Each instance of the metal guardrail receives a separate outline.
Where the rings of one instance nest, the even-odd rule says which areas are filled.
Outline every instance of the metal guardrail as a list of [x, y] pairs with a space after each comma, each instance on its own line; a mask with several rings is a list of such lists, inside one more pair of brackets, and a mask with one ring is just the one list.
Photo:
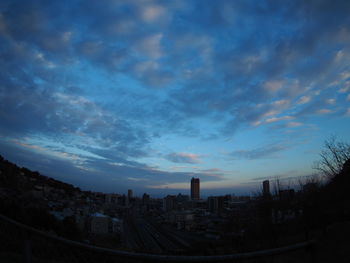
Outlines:
[[[32, 260], [32, 248], [35, 238], [40, 238], [45, 241], [43, 245], [51, 243], [59, 244], [69, 248], [74, 248], [79, 249], [80, 253], [95, 253], [95, 254], [108, 256], [111, 259], [103, 262], [121, 262], [120, 259], [126, 262], [235, 262], [245, 260], [271, 257], [303, 249], [311, 250], [315, 242], [316, 241], [312, 240], [288, 246], [270, 249], [251, 252], [224, 255], [206, 256], [187, 256], [161, 255], [130, 252], [99, 247], [82, 243], [51, 235], [13, 220], [0, 214], [0, 226], [3, 224], [7, 224], [17, 229], [21, 234], [22, 243], [24, 246], [22, 252], [25, 263], [38, 262], [51, 262], [49, 261], [38, 261]], [[76, 256], [72, 262], [90, 262], [85, 259], [79, 261], [80, 256]], [[0, 239], [3, 239], [3, 235], [0, 231]], [[63, 262], [68, 262], [66, 257]], [[62, 261], [54, 261], [58, 263]], [[67, 253], [64, 250], [63, 253]]]

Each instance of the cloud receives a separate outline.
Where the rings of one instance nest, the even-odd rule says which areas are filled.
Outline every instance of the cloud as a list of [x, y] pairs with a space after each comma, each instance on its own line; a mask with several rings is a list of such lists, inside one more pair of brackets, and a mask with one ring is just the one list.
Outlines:
[[[63, 144], [60, 155], [67, 153], [71, 159], [79, 150], [81, 161], [89, 169], [101, 169], [106, 177], [108, 170], [127, 172], [133, 179], [132, 170], [145, 176], [147, 164], [137, 161], [153, 154], [155, 138], [166, 137], [220, 140], [240, 132], [259, 131], [267, 127], [273, 136], [300, 126], [317, 125], [320, 118], [338, 118], [348, 112], [349, 90], [350, 29], [349, 6], [346, 1], [272, 3], [268, 2], [264, 5], [243, 1], [220, 1], [214, 6], [208, 1], [107, 1], [101, 2], [87, 0], [83, 6], [74, 1], [12, 1], [0, 4], [0, 122], [0, 134], [8, 139], [15, 139], [30, 145], [57, 152], [57, 143]], [[279, 151], [277, 146], [267, 145], [267, 149], [240, 150], [233, 154], [240, 158], [274, 157]], [[181, 155], [168, 148], [166, 159], [176, 163], [200, 163], [200, 156]], [[153, 178], [159, 174], [152, 171]]]
[[[209, 180], [210, 181], [202, 181], [200, 182], [201, 194], [203, 197], [203, 191], [205, 194], [206, 190], [210, 190], [211, 192], [215, 189], [219, 190], [222, 195], [222, 191], [226, 191], [230, 192], [233, 191], [237, 191], [237, 189], [239, 185], [238, 183], [231, 180], [222, 180], [218, 181], [218, 180], [213, 181]], [[147, 188], [154, 189], [184, 190], [189, 190], [190, 188], [190, 183], [189, 181], [187, 182], [182, 182], [172, 183], [153, 185], [147, 185]]]
[[266, 123], [270, 123], [277, 122], [283, 120], [289, 120], [295, 118], [291, 116], [286, 115], [288, 116], [275, 117], [266, 119], [265, 121]]
[[133, 127], [126, 121], [119, 118], [107, 110], [104, 109], [88, 99], [82, 96], [62, 94], [58, 92], [53, 93], [48, 90], [41, 91], [23, 87], [13, 87], [11, 90], [0, 94], [1, 101], [5, 102], [0, 107], [4, 114], [2, 118], [3, 125], [0, 129], [1, 133], [8, 136], [34, 136], [40, 134], [44, 134], [48, 141], [52, 139], [67, 143], [74, 139], [76, 146], [83, 145], [88, 142], [92, 145], [117, 149], [125, 155], [134, 156], [142, 155], [142, 147], [148, 143], [147, 135], [142, 130], [138, 130]]
[[137, 50], [141, 51], [141, 54], [145, 55], [153, 59], [161, 58], [162, 54], [161, 45], [161, 41], [163, 37], [163, 34], [159, 33], [153, 35], [147, 36], [140, 40], [137, 44]]
[[218, 168], [212, 168], [208, 169], [200, 170], [201, 172], [208, 173], [217, 173], [222, 172], [222, 170]]
[[304, 124], [300, 122], [289, 122], [285, 125], [287, 125], [287, 127], [296, 127], [301, 126]]
[[279, 123], [270, 127], [271, 130], [283, 130], [287, 129], [286, 133], [293, 132], [290, 130], [295, 128], [295, 129], [299, 127], [304, 127], [305, 125], [305, 123], [296, 121], [287, 121], [289, 122]]
[[147, 22], [153, 22], [165, 15], [166, 11], [164, 7], [157, 5], [148, 5], [144, 7], [141, 12], [143, 20]]
[[311, 99], [311, 97], [309, 96], [303, 96], [298, 100], [297, 104], [304, 104], [310, 101]]
[[265, 89], [271, 92], [275, 92], [281, 89], [283, 85], [283, 81], [279, 80], [270, 80], [266, 82], [263, 85]]
[[229, 154], [232, 157], [236, 159], [246, 159], [250, 160], [263, 159], [276, 158], [278, 157], [277, 153], [281, 152], [289, 148], [287, 145], [282, 144], [278, 143], [280, 144], [271, 144], [267, 145], [257, 148], [249, 150], [238, 150], [234, 151]]
[[192, 153], [170, 153], [166, 155], [165, 154], [164, 158], [172, 162], [177, 163], [192, 163], [190, 164], [200, 163], [199, 155]]
[[332, 105], [336, 103], [336, 99], [332, 98], [331, 99], [327, 99], [326, 102], [328, 104]]
[[212, 168], [210, 169], [201, 169], [197, 172], [201, 173], [205, 174], [205, 175], [218, 178], [223, 179], [224, 179], [224, 177], [225, 171], [222, 170], [218, 168]]
[[[190, 2], [181, 4], [150, 2], [139, 3], [132, 1], [125, 3], [107, 1], [103, 7], [93, 1], [78, 9], [80, 14], [72, 17], [72, 10], [78, 6], [72, 5], [42, 3], [34, 1], [33, 4], [9, 5], [4, 7], [3, 18], [4, 27], [13, 44], [21, 43], [25, 49], [39, 51], [41, 57], [37, 58], [38, 62], [49, 67], [57, 64], [59, 71], [63, 60], [81, 64], [88, 63], [116, 74], [121, 73], [138, 80], [145, 85], [153, 87], [169, 87], [167, 94], [153, 106], [150, 112], [171, 111], [173, 116], [160, 120], [168, 126], [173, 125], [182, 128], [187, 117], [210, 118], [214, 115], [225, 121], [220, 125], [216, 125], [218, 130], [235, 132], [236, 128], [255, 123], [268, 124], [260, 119], [253, 106], [273, 99], [277, 101], [297, 97], [302, 106], [310, 97], [306, 92], [327, 84], [336, 75], [331, 67], [320, 67], [326, 64], [329, 58], [318, 56], [318, 52], [323, 48], [332, 50], [331, 46], [348, 41], [348, 19], [342, 2], [330, 7], [327, 3], [309, 6], [315, 19], [305, 21], [305, 4], [301, 2], [288, 4], [288, 9], [300, 11], [293, 13], [286, 13], [283, 5], [275, 5], [273, 9], [247, 4], [222, 1], [214, 8], [209, 8], [207, 3], [199, 4]], [[340, 81], [346, 81], [348, 70], [342, 66], [349, 53], [345, 45], [341, 50], [334, 51], [334, 59], [328, 64], [345, 69], [338, 77]], [[327, 14], [322, 12], [328, 8], [332, 9], [338, 16], [337, 24], [328, 23]], [[328, 47], [321, 44], [323, 39], [332, 39]], [[150, 113], [147, 117], [150, 121], [159, 122]], [[237, 34], [235, 28], [245, 28], [244, 33]], [[182, 19], [180, 24], [175, 18], [175, 12]], [[265, 25], [264, 34], [260, 34], [261, 25]], [[315, 75], [323, 76], [318, 81], [313, 80]], [[157, 23], [168, 16], [167, 23]], [[220, 45], [223, 40], [233, 45]], [[68, 19], [59, 19], [60, 12]], [[172, 83], [181, 88], [171, 89]], [[301, 31], [303, 37], [293, 33]], [[74, 18], [75, 23], [66, 23]], [[281, 36], [278, 32], [288, 32]], [[286, 107], [282, 110], [286, 112], [290, 108]], [[185, 28], [192, 28], [191, 33]], [[219, 50], [214, 47], [223, 46]], [[273, 26], [274, 30], [267, 30]], [[264, 19], [265, 16], [273, 19]], [[289, 115], [285, 112], [281, 115]]]
[[138, 182], [143, 182], [148, 180], [145, 178], [139, 178], [131, 177], [127, 177], [128, 180]]
[[165, 158], [170, 161], [176, 163], [189, 163], [191, 164], [200, 163], [199, 156], [195, 154], [191, 153], [171, 153], [167, 155], [166, 154]]
[[270, 176], [253, 178], [252, 181], [257, 181], [270, 180], [270, 186], [272, 187], [276, 182], [276, 180], [279, 180], [279, 184], [280, 182], [282, 188], [288, 187], [296, 187], [296, 188], [300, 187], [300, 180], [303, 180], [307, 178], [312, 177], [311, 178], [315, 176], [315, 174], [303, 173], [297, 170], [290, 170], [284, 173], [281, 173]]
[[[212, 174], [201, 172], [172, 172], [159, 170], [137, 163], [125, 162], [112, 159], [99, 159], [94, 157], [77, 155], [78, 159], [70, 154], [66, 155], [62, 154], [56, 150], [51, 152], [54, 154], [47, 154], [47, 150], [41, 151], [36, 147], [37, 151], [32, 151], [31, 147], [22, 143], [14, 144], [8, 141], [0, 140], [0, 154], [9, 160], [21, 166], [22, 165], [31, 169], [36, 170], [45, 175], [53, 176], [65, 182], [72, 183], [85, 190], [89, 190], [109, 192], [117, 192], [121, 193], [127, 189], [134, 189], [138, 191], [144, 191], [144, 182], [152, 183], [155, 187], [159, 185], [181, 182], [189, 184], [191, 177], [200, 177], [202, 182], [213, 180]], [[218, 180], [222, 180], [222, 177], [214, 177]], [[139, 182], [143, 182], [141, 186]]]
[[[334, 96], [334, 90], [330, 89], [326, 89], [319, 92], [317, 96], [311, 102], [306, 104], [301, 107], [296, 107], [293, 115], [297, 120], [304, 121], [313, 116], [319, 115], [324, 115], [328, 114], [330, 118], [339, 114], [344, 110], [342, 105], [343, 104], [339, 102], [339, 98]], [[329, 98], [333, 97], [335, 98]]]
[[320, 109], [316, 111], [316, 113], [321, 114], [327, 114], [333, 112], [329, 109]]
[[169, 189], [184, 190], [188, 189], [189, 185], [189, 183], [185, 183], [186, 182], [182, 183], [171, 183], [159, 185], [147, 185], [146, 188], [155, 189]]

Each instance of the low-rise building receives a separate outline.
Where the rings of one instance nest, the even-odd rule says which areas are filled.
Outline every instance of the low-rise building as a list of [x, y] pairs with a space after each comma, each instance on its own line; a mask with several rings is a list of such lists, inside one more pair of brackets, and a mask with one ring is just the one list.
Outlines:
[[94, 234], [102, 234], [117, 233], [121, 233], [123, 229], [123, 221], [120, 219], [111, 217], [101, 213], [95, 213], [90, 216], [89, 221], [88, 223], [90, 232]]
[[96, 234], [107, 234], [111, 231], [109, 231], [109, 227], [110, 217], [100, 213], [95, 213], [90, 216], [90, 232]]

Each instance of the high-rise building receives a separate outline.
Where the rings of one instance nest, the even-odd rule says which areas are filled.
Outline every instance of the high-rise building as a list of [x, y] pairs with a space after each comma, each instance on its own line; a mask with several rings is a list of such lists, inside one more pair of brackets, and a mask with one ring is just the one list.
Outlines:
[[198, 178], [192, 178], [191, 181], [191, 199], [194, 200], [199, 200], [200, 198], [200, 179]]
[[269, 196], [270, 194], [270, 189], [269, 180], [265, 180], [264, 182], [263, 180], [263, 196]]
[[133, 198], [133, 191], [130, 189], [128, 189], [128, 199], [131, 200], [129, 199]]

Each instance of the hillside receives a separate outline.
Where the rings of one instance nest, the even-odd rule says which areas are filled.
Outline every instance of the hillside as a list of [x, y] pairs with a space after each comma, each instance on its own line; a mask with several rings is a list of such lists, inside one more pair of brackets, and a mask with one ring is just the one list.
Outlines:
[[57, 199], [67, 199], [77, 194], [83, 194], [80, 189], [68, 184], [40, 174], [36, 171], [32, 171], [26, 168], [21, 168], [0, 156], [0, 213], [9, 217], [15, 220], [36, 228], [55, 233], [68, 238], [76, 239], [80, 239], [80, 233], [73, 218], [67, 218], [61, 221], [49, 213], [50, 200], [45, 195], [45, 191], [53, 195], [57, 196]]

